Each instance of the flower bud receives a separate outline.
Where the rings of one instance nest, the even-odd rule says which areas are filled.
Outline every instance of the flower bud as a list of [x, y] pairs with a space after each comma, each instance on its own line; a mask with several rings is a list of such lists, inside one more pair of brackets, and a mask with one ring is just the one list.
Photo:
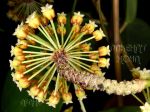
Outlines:
[[18, 44], [19, 48], [24, 49], [28, 48], [28, 44], [27, 40], [18, 40], [17, 46]]
[[109, 59], [103, 58], [99, 58], [98, 66], [103, 68], [107, 67], [105, 68], [108, 68], [110, 64], [109, 62]]
[[24, 77], [20, 79], [19, 82], [19, 86], [22, 88], [26, 88], [30, 86], [30, 82], [27, 77]]
[[47, 25], [49, 21], [48, 20], [46, 17], [42, 16], [40, 16], [41, 21], [42, 25]]
[[38, 94], [40, 90], [37, 85], [33, 85], [35, 86], [32, 86], [28, 92], [31, 97], [33, 98], [38, 95]]
[[28, 23], [29, 26], [33, 28], [36, 28], [41, 24], [39, 15], [35, 12], [34, 12], [27, 18], [26, 23]]
[[91, 70], [94, 71], [96, 71], [100, 69], [98, 65], [96, 64], [92, 64], [91, 66]]
[[18, 56], [23, 55], [22, 50], [22, 49], [17, 46], [15, 46], [12, 50], [13, 54], [16, 56]]
[[84, 15], [80, 14], [80, 12], [76, 13], [75, 11], [74, 14], [72, 18], [71, 19], [71, 23], [74, 24], [81, 25], [82, 21], [83, 23], [83, 19]]
[[90, 44], [86, 43], [82, 44], [81, 44], [80, 48], [84, 51], [89, 51], [91, 47], [90, 48]]
[[37, 95], [36, 99], [40, 102], [44, 102], [44, 101], [46, 97], [47, 92], [44, 92], [44, 90], [40, 90], [38, 94]]
[[80, 25], [76, 24], [74, 24], [73, 27], [74, 27], [73, 31], [74, 33], [78, 33], [80, 30]]
[[26, 71], [26, 66], [22, 64], [21, 64], [15, 68], [15, 70], [22, 73]]
[[81, 30], [81, 32], [86, 32], [84, 33], [89, 34], [93, 33], [93, 32], [95, 28], [96, 27], [98, 26], [94, 23], [96, 22], [89, 21], [89, 23], [84, 25]]
[[60, 34], [61, 36], [61, 34], [65, 35], [66, 33], [66, 28], [59, 25], [57, 29], [58, 34]]
[[20, 26], [19, 24], [17, 28], [16, 28], [14, 33], [12, 34], [14, 35], [18, 38], [21, 39], [25, 39], [27, 36], [29, 32], [29, 26], [25, 24], [21, 23]]
[[94, 53], [90, 53], [92, 54], [89, 54], [89, 58], [95, 60], [99, 58], [98, 54]]
[[85, 91], [81, 88], [77, 88], [75, 91], [75, 93], [78, 98], [78, 100], [82, 100], [86, 98], [86, 96]]
[[44, 16], [48, 19], [51, 20], [55, 17], [55, 13], [53, 7], [52, 9], [53, 6], [48, 4], [47, 3], [45, 7], [42, 7], [41, 13], [42, 11], [43, 15]]
[[104, 36], [105, 38], [105, 35], [101, 29], [99, 30], [97, 30], [93, 32], [93, 36], [96, 36], [94, 37], [96, 41], [100, 41]]
[[99, 51], [99, 56], [103, 56], [110, 55], [110, 51], [109, 46], [106, 47], [104, 46], [100, 47], [99, 46], [98, 53]]
[[72, 95], [69, 91], [69, 93], [62, 93], [62, 97], [64, 101], [64, 103], [68, 104], [71, 103], [72, 103]]
[[66, 24], [67, 18], [66, 19], [66, 15], [63, 11], [62, 13], [57, 13], [58, 17], [57, 18], [58, 23], [61, 24]]
[[19, 79], [23, 78], [24, 74], [23, 76], [23, 73], [16, 71], [14, 75], [15, 80], [21, 80]]
[[54, 107], [54, 109], [59, 102], [60, 100], [60, 95], [57, 91], [55, 94], [54, 90], [49, 98], [49, 100], [47, 104], [50, 106]]
[[21, 65], [21, 61], [20, 61], [16, 59], [15, 58], [12, 62], [12, 67], [15, 68], [16, 68]]
[[23, 55], [18, 55], [20, 56], [16, 56], [16, 59], [20, 61], [24, 61], [25, 60], [25, 56]]

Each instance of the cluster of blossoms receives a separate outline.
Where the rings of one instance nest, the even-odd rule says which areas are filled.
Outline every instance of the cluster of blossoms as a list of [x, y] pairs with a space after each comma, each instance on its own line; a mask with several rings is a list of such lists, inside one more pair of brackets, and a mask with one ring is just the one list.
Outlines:
[[150, 105], [147, 101], [143, 106], [140, 106], [141, 111], [144, 112], [150, 112]]
[[[83, 19], [84, 15], [80, 14], [80, 12], [75, 12], [71, 19], [72, 20], [67, 20], [66, 14], [64, 12], [58, 13], [56, 18], [57, 22], [54, 22], [55, 18], [55, 12], [52, 5], [46, 4], [46, 6], [40, 8], [42, 13], [40, 16], [37, 12], [34, 12], [27, 18], [25, 23], [21, 23], [16, 29], [13, 35], [15, 35], [18, 39], [16, 46], [12, 46], [11, 55], [14, 57], [12, 61], [10, 60], [11, 69], [13, 70], [12, 76], [15, 83], [16, 83], [20, 90], [24, 89], [28, 89], [27, 91], [31, 97], [36, 99], [40, 102], [45, 102], [49, 105], [55, 107], [59, 102], [61, 97], [66, 104], [72, 103], [72, 95], [69, 91], [68, 81], [59, 73], [59, 69], [62, 63], [61, 61], [67, 61], [67, 64], [72, 68], [78, 71], [86, 71], [90, 72], [93, 76], [102, 77], [104, 74], [101, 69], [109, 67], [109, 58], [107, 58], [110, 54], [109, 46], [104, 46], [94, 49], [91, 45], [93, 42], [102, 40], [105, 36], [102, 30], [97, 28], [97, 26], [94, 21], [89, 21], [89, 23], [83, 23]], [[75, 93], [77, 97], [80, 102], [86, 97], [84, 90], [78, 85], [74, 84], [75, 89]], [[71, 21], [71, 25], [67, 25], [67, 21]], [[59, 55], [60, 53], [65, 55], [64, 60], [59, 60], [62, 59], [64, 55]], [[71, 26], [71, 28], [68, 27]]]
[[141, 67], [136, 67], [138, 68], [133, 68], [131, 71], [134, 78], [142, 79], [147, 80], [149, 80], [150, 78], [150, 70], [147, 70], [145, 67], [142, 71], [140, 68]]
[[40, 13], [40, 7], [48, 2], [51, 3], [54, 1], [52, 0], [8, 0], [8, 4], [9, 8], [7, 15], [8, 17], [14, 21], [21, 21], [26, 19], [26, 17], [27, 17], [32, 13], [35, 11], [38, 11], [36, 12]]

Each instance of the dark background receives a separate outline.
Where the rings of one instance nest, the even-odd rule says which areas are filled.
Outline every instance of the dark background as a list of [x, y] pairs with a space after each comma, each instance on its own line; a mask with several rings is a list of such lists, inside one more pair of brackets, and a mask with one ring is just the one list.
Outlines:
[[[0, 0], [0, 28], [1, 28], [5, 31], [0, 32], [0, 88], [2, 92], [3, 90], [4, 82], [6, 78], [6, 77], [10, 70], [9, 65], [10, 53], [10, 49], [11, 45], [14, 45], [16, 41], [15, 37], [12, 36], [12, 34], [17, 26], [18, 23], [16, 23], [11, 20], [7, 18], [6, 14], [8, 10], [7, 1], [8, 0]], [[86, 110], [87, 108], [88, 112], [96, 112], [99, 110], [101, 110], [108, 107], [113, 107], [117, 106], [116, 104], [116, 100], [114, 95], [109, 96], [102, 92], [97, 92], [93, 93], [92, 91], [87, 91], [88, 98], [85, 101], [84, 99]], [[149, 15], [150, 9], [149, 0], [138, 0], [138, 4], [137, 17], [143, 20], [150, 25], [150, 19]], [[94, 18], [98, 18], [98, 16], [94, 7], [91, 1], [89, 0], [78, 0], [76, 11], [80, 10], [84, 12], [90, 12]], [[70, 12], [72, 8], [73, 0], [54, 0], [54, 6], [58, 13], [59, 12], [63, 11], [66, 12]], [[102, 0], [102, 4], [103, 4], [102, 8], [106, 17], [109, 23], [110, 22], [112, 21], [112, 17], [111, 12], [112, 12], [112, 8], [111, 4], [112, 0]], [[120, 0], [120, 21], [122, 22], [124, 18], [125, 8], [125, 0]], [[123, 98], [125, 99], [125, 105], [133, 105], [136, 101], [131, 97], [130, 96]], [[80, 112], [80, 107], [76, 99], [74, 99], [74, 111], [76, 112]], [[113, 71], [109, 71], [110, 73]], [[127, 99], [129, 100], [126, 101], [126, 98]], [[135, 104], [139, 105], [138, 103]], [[2, 93], [1, 91], [0, 94]], [[105, 103], [108, 102], [110, 103]]]

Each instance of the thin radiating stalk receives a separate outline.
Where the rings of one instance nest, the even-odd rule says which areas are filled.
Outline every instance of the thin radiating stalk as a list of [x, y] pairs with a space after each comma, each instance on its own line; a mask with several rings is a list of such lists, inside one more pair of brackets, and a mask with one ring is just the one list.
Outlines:
[[30, 58], [34, 57], [47, 56], [52, 56], [49, 54], [37, 54], [33, 55], [26, 55], [25, 58]]
[[73, 56], [69, 56], [72, 58], [78, 59], [86, 61], [98, 63], [98, 61], [96, 60], [89, 59], [81, 57]]
[[85, 34], [86, 33], [82, 33], [77, 37], [78, 38], [72, 41], [73, 42], [67, 43], [69, 44], [65, 47], [66, 51], [70, 51], [67, 49], [70, 49], [70, 47], [80, 40]]
[[141, 99], [140, 99], [134, 94], [132, 94], [133, 97], [143, 105], [144, 105], [144, 104]]
[[58, 72], [56, 81], [55, 86], [54, 94], [56, 94], [57, 90], [58, 92], [59, 86], [59, 82], [60, 76]]
[[79, 100], [79, 101], [81, 108], [82, 112], [86, 112], [86, 110], [84, 104], [82, 100]]
[[52, 79], [53, 78], [56, 71], [56, 67], [54, 67], [54, 70], [53, 70], [51, 75], [44, 89], [45, 92], [47, 90], [50, 83]]
[[36, 42], [48, 48], [52, 51], [53, 51], [53, 49], [50, 44], [49, 44], [45, 41], [41, 39], [41, 38], [36, 35], [31, 34], [27, 36], [29, 37], [28, 38], [35, 41]]
[[75, 70], [79, 70], [80, 69], [76, 67], [75, 64], [70, 61], [68, 61], [69, 65], [73, 67]]
[[50, 56], [46, 57], [39, 58], [28, 60], [22, 62], [23, 64], [32, 62], [37, 61], [44, 60], [42, 59], [46, 60], [44, 59], [50, 59]]
[[39, 51], [40, 52], [36, 51], [29, 51], [25, 50], [24, 52], [23, 50], [23, 53], [32, 54], [46, 54], [47, 56], [47, 54], [51, 55], [53, 53], [47, 53]]
[[94, 36], [91, 37], [86, 39], [78, 43], [74, 43], [69, 49], [66, 50], [69, 51], [74, 48], [84, 43], [85, 42], [92, 40], [94, 37]]
[[74, 54], [78, 54], [83, 53], [81, 54], [90, 53], [98, 53], [98, 51], [85, 51], [81, 52], [73, 52], [67, 53], [71, 55]]
[[[89, 65], [87, 69], [87, 67], [85, 67], [85, 65], [88, 66], [85, 64], [82, 63], [82, 62], [71, 59], [69, 59], [71, 62], [84, 69], [92, 73], [92, 69], [91, 71], [89, 68]], [[80, 63], [79, 64], [79, 62], [80, 62]], [[83, 65], [84, 65], [84, 66], [83, 66]]]
[[39, 70], [37, 72], [30, 76], [28, 80], [30, 80], [40, 73], [42, 71], [47, 68], [51, 63], [52, 65], [52, 62], [50, 62], [44, 66]]
[[46, 48], [33, 45], [28, 45], [28, 47], [39, 49], [44, 50], [51, 51], [51, 50]]
[[37, 61], [26, 66], [26, 68], [28, 68], [38, 64], [43, 62], [44, 61], [48, 59], [46, 59], [44, 60]]
[[[56, 44], [52, 39], [51, 37], [42, 25], [41, 24], [41, 28], [39, 27], [40, 32], [41, 30], [44, 36], [45, 36], [54, 47], [55, 49], [59, 49], [58, 48]], [[43, 30], [44, 31], [42, 31], [42, 30]]]
[[150, 92], [149, 88], [146, 88], [147, 95], [148, 101], [149, 103], [150, 101]]
[[74, 28], [74, 26], [73, 26], [66, 40], [65, 41], [65, 42], [63, 46], [64, 47], [66, 47], [66, 45], [68, 42], [73, 32]]
[[49, 61], [50, 60], [45, 60], [45, 61], [29, 69], [24, 72], [23, 74], [26, 74], [39, 67], [43, 65]]
[[53, 31], [54, 31], [55, 36], [57, 43], [59, 49], [60, 47], [60, 45], [58, 36], [56, 32], [55, 26], [53, 20], [50, 20], [50, 22], [52, 26]]
[[48, 68], [48, 70], [39, 81], [40, 83], [39, 82], [38, 87], [42, 86], [41, 85], [50, 74], [50, 73], [54, 67], [56, 65], [53, 64], [49, 70]]
[[148, 101], [148, 98], [146, 93], [144, 89], [142, 92], [146, 101]]

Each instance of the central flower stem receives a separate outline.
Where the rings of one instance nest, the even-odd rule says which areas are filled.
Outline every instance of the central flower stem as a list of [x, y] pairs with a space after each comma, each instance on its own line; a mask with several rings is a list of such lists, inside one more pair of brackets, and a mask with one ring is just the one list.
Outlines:
[[119, 95], [125, 95], [134, 94], [142, 91], [147, 86], [148, 82], [145, 80], [140, 80], [140, 79], [129, 81], [122, 81], [118, 83], [116, 80], [105, 79], [105, 77], [99, 77], [98, 75], [94, 74], [84, 71], [79, 71], [71, 66], [68, 62], [69, 60], [67, 56], [67, 53], [62, 49], [57, 51], [56, 51], [53, 56], [53, 59], [57, 67], [57, 70], [61, 77], [64, 77], [66, 80], [78, 85], [80, 85], [82, 88], [87, 89], [87, 88], [89, 89], [105, 91], [109, 94], [114, 94], [112, 93]]

